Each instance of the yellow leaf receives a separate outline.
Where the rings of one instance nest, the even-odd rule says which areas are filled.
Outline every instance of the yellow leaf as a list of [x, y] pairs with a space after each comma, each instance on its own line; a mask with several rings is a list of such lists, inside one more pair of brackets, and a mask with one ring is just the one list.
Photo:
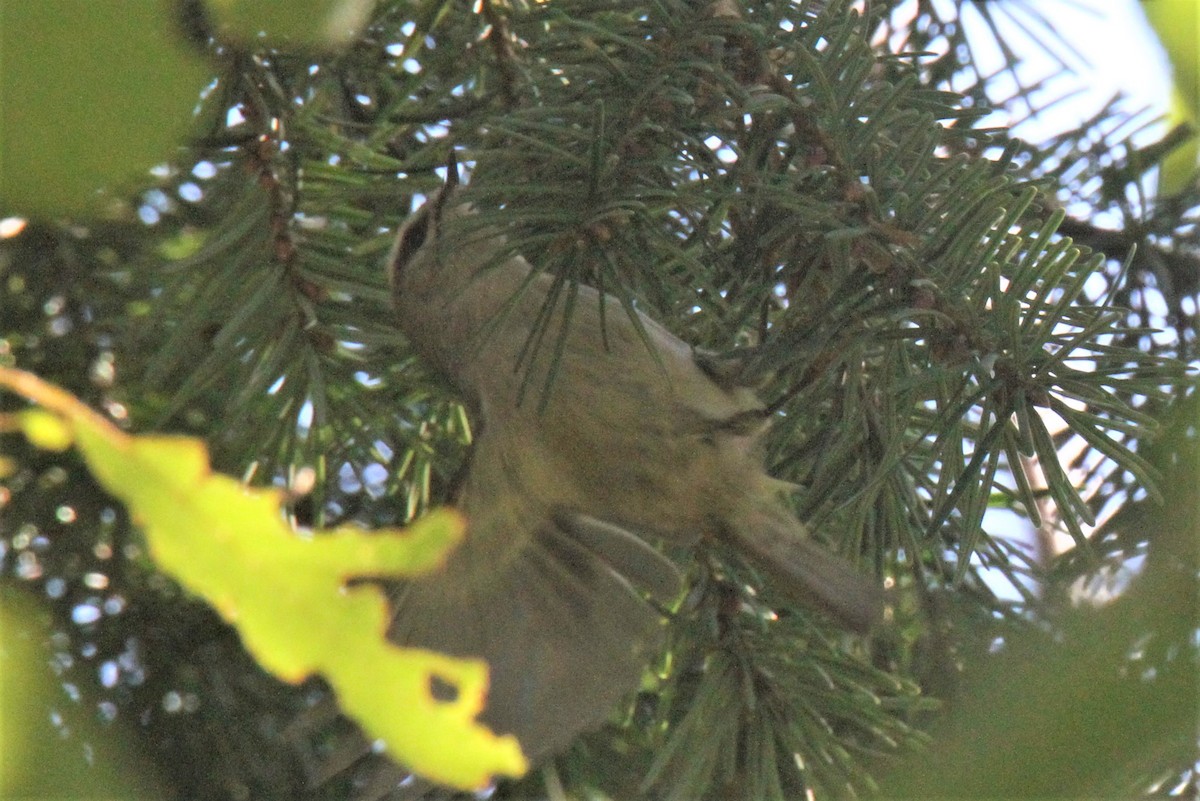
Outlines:
[[18, 416], [17, 425], [33, 445], [44, 450], [64, 451], [74, 443], [71, 430], [59, 417], [37, 408], [24, 411]]
[[[350, 584], [355, 579], [412, 576], [438, 567], [463, 534], [463, 520], [451, 510], [433, 513], [402, 531], [369, 532], [348, 526], [302, 538], [289, 528], [280, 509], [282, 492], [272, 489], [249, 489], [230, 477], [212, 473], [204, 443], [187, 437], [127, 435], [70, 395], [22, 371], [0, 368], [0, 384], [40, 404], [46, 413], [24, 413], [16, 418], [27, 435], [59, 442], [74, 440], [96, 478], [126, 505], [143, 530], [155, 563], [190, 591], [208, 600], [240, 633], [246, 647], [266, 669], [293, 683], [320, 672], [335, 691], [342, 707], [373, 737], [383, 739], [396, 759], [433, 780], [463, 788], [480, 788], [496, 775], [520, 776], [528, 766], [513, 736], [497, 736], [474, 719], [482, 709], [488, 683], [485, 663], [395, 646], [385, 639], [389, 611], [381, 590], [369, 583]], [[456, 688], [450, 700], [435, 698], [431, 689], [440, 683]], [[44, 415], [49, 411], [62, 429], [56, 439]]]

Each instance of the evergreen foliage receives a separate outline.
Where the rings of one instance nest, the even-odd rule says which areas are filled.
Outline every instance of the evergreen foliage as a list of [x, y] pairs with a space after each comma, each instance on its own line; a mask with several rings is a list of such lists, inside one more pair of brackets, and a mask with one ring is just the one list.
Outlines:
[[[559, 278], [563, 294], [589, 283], [652, 315], [691, 344], [735, 361], [776, 413], [770, 472], [798, 486], [797, 511], [823, 541], [896, 590], [888, 629], [868, 642], [833, 632], [817, 618], [780, 606], [745, 565], [715, 542], [676, 556], [692, 586], [670, 623], [670, 645], [635, 699], [553, 764], [497, 791], [497, 797], [725, 798], [870, 797], [929, 746], [931, 731], [965, 705], [960, 692], [1009, 650], [1033, 654], [1106, 619], [1070, 600], [1146, 560], [1145, 576], [1169, 588], [1139, 628], [1133, 591], [1117, 628], [1091, 651], [1056, 650], [1079, 674], [1061, 690], [1086, 696], [1092, 680], [1121, 702], [1194, 708], [1196, 653], [1194, 498], [1181, 491], [1196, 444], [1195, 395], [1182, 368], [1196, 364], [1198, 190], [1157, 204], [1145, 200], [1128, 111], [1115, 103], [1090, 124], [1039, 151], [977, 123], [987, 114], [987, 79], [974, 70], [957, 3], [918, 2], [911, 18], [891, 3], [641, 0], [380, 2], [370, 27], [346, 50], [321, 56], [212, 39], [198, 3], [187, 2], [194, 37], [219, 71], [190, 140], [118, 222], [35, 224], [0, 245], [0, 359], [59, 383], [135, 431], [181, 431], [207, 439], [218, 467], [255, 483], [304, 486], [291, 509], [296, 524], [401, 524], [444, 501], [470, 445], [470, 422], [452, 394], [414, 360], [392, 322], [381, 263], [399, 223], [458, 159], [481, 222], [504, 228], [514, 249]], [[71, 457], [36, 452], [4, 437], [13, 472], [0, 483], [0, 563], [4, 583], [43, 594], [58, 626], [53, 645], [58, 674], [107, 716], [129, 722], [177, 798], [403, 798], [441, 795], [418, 781], [393, 790], [398, 771], [366, 748], [316, 679], [297, 690], [262, 674], [213, 615], [158, 577], [139, 551], [137, 530]], [[1034, 785], [1045, 795], [1146, 793], [1191, 782], [1195, 727], [1176, 713], [1147, 721], [1138, 764], [1099, 764], [1089, 784]], [[1058, 530], [1073, 542], [1061, 555], [1031, 552], [994, 527], [995, 508], [1027, 516], [1045, 543]], [[1088, 673], [1096, 653], [1102, 669], [1152, 675], [1126, 696]], [[71, 623], [72, 608], [117, 604], [96, 622]], [[971, 6], [1022, 13], [1016, 0]], [[530, 346], [553, 348], [557, 331], [544, 330]]]

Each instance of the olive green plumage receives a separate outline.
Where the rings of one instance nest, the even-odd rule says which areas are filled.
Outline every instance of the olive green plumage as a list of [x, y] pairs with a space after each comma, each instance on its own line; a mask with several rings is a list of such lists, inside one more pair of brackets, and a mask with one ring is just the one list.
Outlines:
[[[618, 698], [632, 689], [662, 637], [661, 617], [642, 593], [668, 600], [681, 586], [676, 568], [640, 536], [688, 545], [705, 536], [729, 539], [787, 597], [825, 612], [854, 631], [867, 631], [882, 614], [881, 592], [847, 563], [812, 542], [786, 505], [782, 484], [763, 471], [761, 445], [769, 418], [754, 391], [713, 371], [688, 345], [639, 312], [636, 325], [618, 299], [579, 285], [565, 327], [566, 292], [544, 316], [555, 278], [510, 252], [499, 232], [479, 227], [452, 185], [435, 195], [403, 225], [387, 263], [399, 325], [417, 353], [457, 389], [473, 415], [478, 433], [457, 502], [468, 520], [468, 538], [442, 573], [408, 584], [396, 596], [395, 641], [488, 659], [493, 679], [483, 719], [500, 731], [514, 732], [532, 759], [560, 749], [582, 730], [601, 722]], [[534, 325], [545, 325], [545, 342], [530, 348]]]

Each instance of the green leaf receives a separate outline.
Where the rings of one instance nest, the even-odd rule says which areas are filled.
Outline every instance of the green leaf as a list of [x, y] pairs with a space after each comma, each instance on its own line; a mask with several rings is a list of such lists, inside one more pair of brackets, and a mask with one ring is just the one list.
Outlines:
[[[93, 705], [64, 702], [62, 679], [53, 668], [49, 644], [62, 634], [54, 631], [44, 603], [14, 581], [0, 584], [0, 711], [4, 729], [3, 747], [0, 751], [0, 785], [5, 799], [143, 799], [147, 801], [172, 798], [156, 775], [149, 750], [139, 747], [141, 733], [98, 716]], [[90, 752], [87, 762], [67, 755], [82, 742]]]
[[1170, 154], [1162, 166], [1161, 189], [1164, 194], [1171, 195], [1186, 190], [1195, 179], [1200, 153], [1200, 143], [1194, 132], [1200, 122], [1200, 5], [1192, 0], [1143, 0], [1141, 7], [1163, 46], [1172, 68], [1174, 83], [1170, 112], [1170, 122], [1189, 124], [1193, 132], [1186, 144]]
[[166, 1], [128, 3], [121, 0], [0, 0], [0, 48], [5, 62], [0, 77], [0, 128], [3, 132], [3, 150], [0, 154], [0, 201], [5, 213], [47, 217], [96, 213], [121, 195], [122, 185], [142, 179], [151, 166], [168, 158], [192, 121], [192, 112], [213, 72], [184, 42], [174, 23], [173, 4]]

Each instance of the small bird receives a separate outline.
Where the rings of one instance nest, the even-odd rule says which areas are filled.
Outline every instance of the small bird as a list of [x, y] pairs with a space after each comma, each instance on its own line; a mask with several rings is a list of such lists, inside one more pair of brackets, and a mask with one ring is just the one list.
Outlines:
[[[677, 568], [643, 537], [687, 545], [707, 536], [727, 540], [785, 597], [828, 614], [851, 631], [867, 632], [882, 615], [882, 591], [849, 564], [813, 542], [786, 502], [785, 483], [766, 475], [761, 446], [770, 418], [755, 392], [641, 312], [635, 321], [619, 300], [586, 285], [553, 296], [555, 279], [512, 251], [500, 231], [482, 226], [453, 181], [433, 195], [402, 224], [386, 264], [399, 326], [419, 358], [457, 389], [478, 431], [455, 503], [467, 519], [467, 536], [442, 572], [403, 584], [393, 595], [395, 616], [388, 635], [394, 642], [488, 660], [491, 684], [483, 720], [497, 731], [514, 733], [532, 762], [562, 748], [582, 731], [600, 724], [619, 699], [637, 686], [646, 664], [661, 646], [663, 620], [648, 598], [669, 603], [682, 589]], [[540, 325], [546, 332], [541, 348], [531, 346]]]

